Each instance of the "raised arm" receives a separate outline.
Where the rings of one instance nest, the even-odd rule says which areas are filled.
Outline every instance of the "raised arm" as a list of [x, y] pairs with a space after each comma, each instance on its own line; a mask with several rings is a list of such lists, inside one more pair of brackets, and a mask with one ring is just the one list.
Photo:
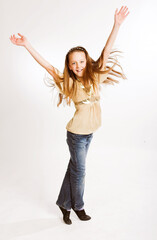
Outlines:
[[22, 46], [25, 47], [35, 60], [44, 68], [53, 76], [54, 67], [41, 56], [32, 46], [25, 36], [24, 36], [19, 33], [17, 34], [21, 37], [20, 38], [16, 38], [15, 35], [11, 35], [10, 39], [12, 43], [18, 46]]
[[103, 49], [100, 57], [99, 60], [101, 59], [103, 64], [102, 65], [101, 70], [104, 70], [106, 68], [106, 64], [111, 51], [116, 38], [120, 27], [122, 23], [129, 13], [127, 6], [122, 6], [120, 10], [119, 9], [119, 13], [117, 8], [114, 15], [114, 24], [111, 32], [107, 40], [105, 47]]

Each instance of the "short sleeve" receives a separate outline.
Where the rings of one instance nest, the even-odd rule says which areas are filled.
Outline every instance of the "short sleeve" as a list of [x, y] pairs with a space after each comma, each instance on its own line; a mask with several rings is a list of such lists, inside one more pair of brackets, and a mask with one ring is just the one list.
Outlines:
[[62, 73], [56, 68], [54, 68], [55, 72], [59, 77], [63, 77], [63, 73]]
[[[54, 82], [55, 86], [58, 91], [58, 92], [63, 93], [63, 82], [60, 82], [60, 85], [61, 89], [59, 88], [55, 81]], [[55, 72], [59, 77], [63, 77], [63, 73], [62, 73], [56, 68], [54, 68]]]
[[[63, 82], [60, 82], [60, 86], [62, 90], [60, 90], [60, 89], [55, 82], [55, 85], [56, 87], [59, 92], [63, 94], [63, 84], [64, 80], [63, 78]], [[57, 68], [54, 68], [54, 69], [56, 73], [59, 77], [64, 78], [64, 74], [60, 72]], [[73, 86], [73, 80], [70, 76], [69, 81], [69, 88], [70, 90]]]

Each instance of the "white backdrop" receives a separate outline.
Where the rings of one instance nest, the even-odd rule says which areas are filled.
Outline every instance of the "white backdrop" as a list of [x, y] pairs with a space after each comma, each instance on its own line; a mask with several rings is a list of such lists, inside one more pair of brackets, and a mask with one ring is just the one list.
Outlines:
[[[156, 30], [156, 1], [136, 0], [125, 1], [115, 0], [108, 1], [104, 0], [73, 0], [48, 0], [18, 1], [2, 0], [0, 4], [0, 12], [1, 38], [0, 53], [1, 76], [0, 87], [1, 91], [0, 98], [1, 115], [0, 120], [0, 229], [1, 239], [30, 239], [58, 239], [79, 239], [136, 240], [156, 239], [157, 209], [156, 205], [157, 199], [156, 178], [157, 164], [157, 148], [156, 144], [157, 128], [156, 122], [157, 118], [157, 93], [156, 58], [157, 50], [156, 43], [157, 39]], [[48, 61], [63, 72], [65, 56], [68, 50], [73, 46], [81, 45], [86, 48], [92, 58], [97, 59], [101, 52], [112, 29], [115, 9], [123, 5], [127, 5], [130, 13], [122, 25], [115, 43], [114, 47], [124, 52], [120, 62], [128, 79], [120, 81], [119, 85], [103, 87], [101, 92], [102, 126], [94, 135], [88, 154], [87, 161], [86, 186], [84, 199], [87, 212], [93, 219], [88, 222], [80, 222], [72, 212], [73, 224], [69, 227], [62, 223], [62, 215], [55, 204], [69, 159], [68, 147], [66, 143], [66, 125], [73, 115], [74, 107], [56, 107], [57, 100], [52, 97], [52, 92], [44, 83], [43, 79], [46, 71], [32, 58], [25, 48], [13, 45], [9, 39], [12, 34], [20, 33], [26, 36], [36, 50]]]

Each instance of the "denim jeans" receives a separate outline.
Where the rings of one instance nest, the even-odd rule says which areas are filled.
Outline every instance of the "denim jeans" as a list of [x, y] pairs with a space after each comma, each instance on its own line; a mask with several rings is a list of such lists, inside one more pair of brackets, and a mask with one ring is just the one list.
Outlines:
[[69, 148], [70, 154], [70, 158], [66, 173], [62, 184], [58, 198], [56, 202], [57, 205], [67, 210], [70, 210], [71, 208], [75, 210], [79, 210], [83, 209], [84, 205], [83, 196], [84, 192], [85, 180], [85, 162], [89, 146], [91, 141], [93, 137], [93, 133], [87, 135], [81, 134], [77, 134], [67, 131], [67, 138], [66, 140]]

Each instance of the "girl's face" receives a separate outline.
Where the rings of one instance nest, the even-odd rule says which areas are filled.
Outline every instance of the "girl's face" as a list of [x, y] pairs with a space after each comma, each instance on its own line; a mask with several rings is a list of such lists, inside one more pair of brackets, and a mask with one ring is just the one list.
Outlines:
[[69, 69], [73, 71], [77, 77], [83, 77], [84, 72], [86, 67], [86, 56], [84, 52], [83, 51], [79, 51], [77, 52], [73, 52], [69, 54]]

